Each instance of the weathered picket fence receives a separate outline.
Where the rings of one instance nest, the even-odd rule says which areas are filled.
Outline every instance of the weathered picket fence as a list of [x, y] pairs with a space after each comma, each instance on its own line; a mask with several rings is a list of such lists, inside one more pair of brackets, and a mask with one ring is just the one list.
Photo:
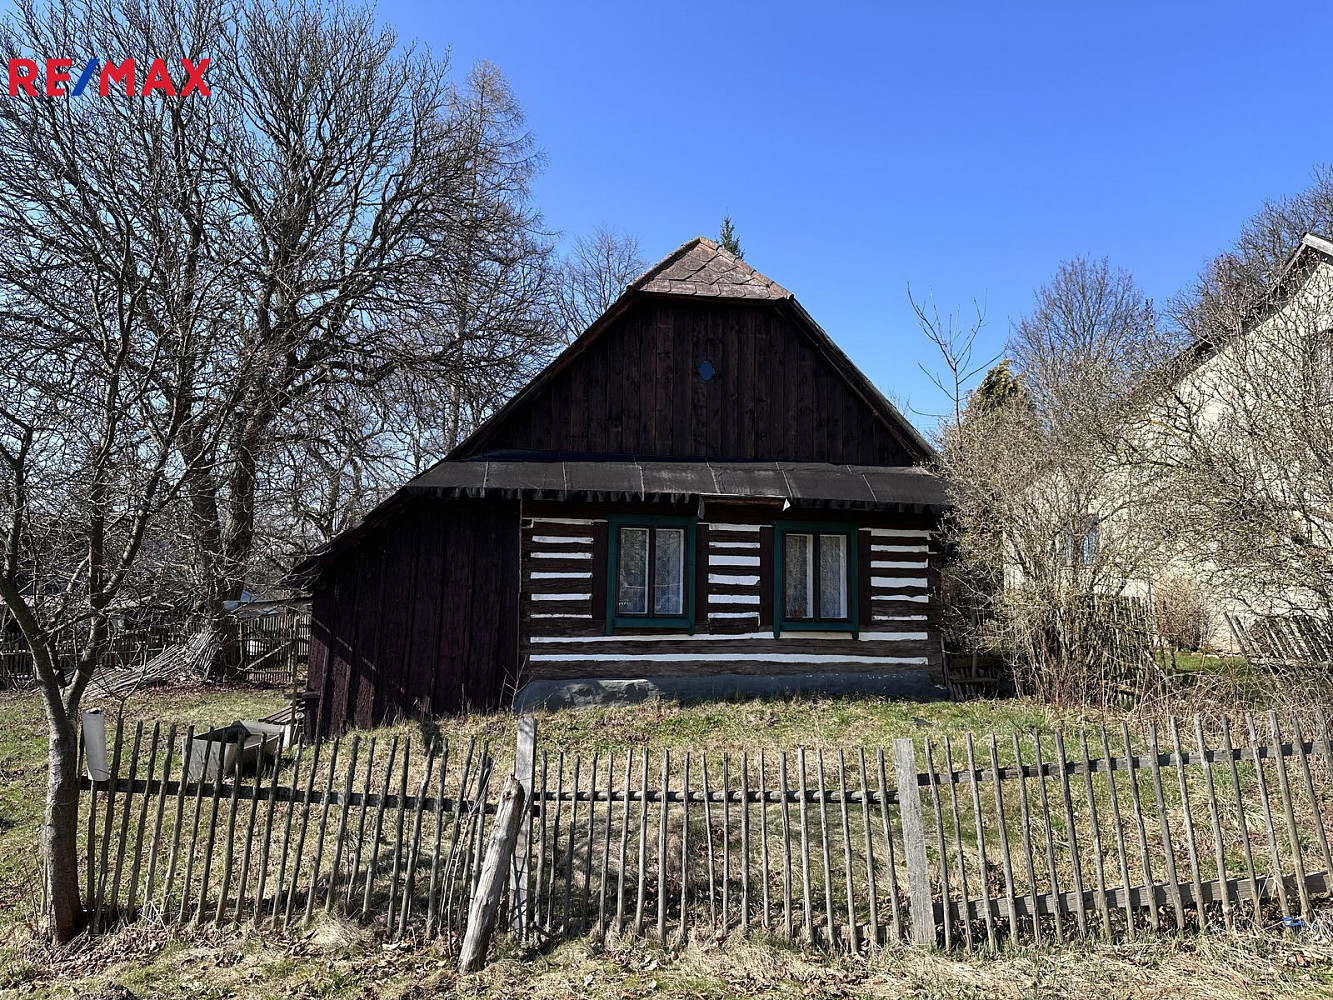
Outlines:
[[[202, 631], [208, 623], [193, 615], [165, 617], [152, 625], [114, 625], [109, 645], [97, 669], [96, 682], [109, 693], [124, 694], [142, 685], [143, 680], [155, 677], [158, 683], [196, 668], [197, 646], [206, 637]], [[250, 683], [296, 688], [304, 685], [308, 662], [311, 624], [308, 606], [247, 606], [223, 620], [235, 633], [239, 658], [235, 666], [235, 676]], [[0, 690], [31, 687], [35, 684], [31, 654], [7, 616], [0, 609]], [[61, 670], [69, 674], [76, 668], [82, 638], [71, 630], [60, 635], [58, 661]]]
[[308, 608], [284, 608], [264, 615], [234, 615], [241, 656], [239, 674], [248, 682], [293, 688], [304, 685], [309, 655], [311, 621]]
[[644, 935], [669, 943], [691, 936], [765, 932], [850, 951], [900, 940], [949, 948], [994, 949], [1004, 942], [1253, 925], [1293, 927], [1310, 920], [1333, 871], [1327, 833], [1333, 762], [1327, 722], [1321, 712], [1305, 722], [1245, 716], [1240, 746], [1228, 719], [1129, 728], [936, 739], [896, 740], [890, 749], [813, 749], [720, 755], [637, 746], [586, 753], [536, 744], [530, 720], [519, 721], [517, 745], [431, 738], [357, 735], [313, 745], [270, 743], [233, 768], [228, 744], [197, 742], [192, 728], [119, 725], [110, 742], [110, 780], [85, 783], [87, 901], [97, 929], [145, 913], [171, 921], [288, 925], [327, 911], [378, 925], [386, 936], [461, 941], [500, 787], [512, 772], [530, 792], [502, 908], [510, 932], [532, 942], [567, 935]]
[[1238, 615], [1227, 614], [1226, 621], [1240, 651], [1251, 663], [1269, 668], [1298, 667], [1326, 667], [1333, 662], [1333, 623], [1312, 615], [1260, 616], [1246, 619]]

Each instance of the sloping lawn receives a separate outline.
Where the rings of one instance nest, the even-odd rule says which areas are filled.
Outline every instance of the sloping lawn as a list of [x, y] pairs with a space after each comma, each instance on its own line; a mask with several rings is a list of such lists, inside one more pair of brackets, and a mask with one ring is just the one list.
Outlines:
[[[32, 918], [40, 905], [39, 878], [38, 837], [46, 779], [47, 727], [40, 697], [33, 693], [0, 692], [0, 926]], [[206, 687], [159, 689], [134, 694], [125, 702], [125, 719], [129, 724], [141, 720], [171, 720], [199, 725], [267, 715], [284, 706], [283, 695], [268, 689], [223, 689]], [[116, 704], [101, 705], [112, 720], [115, 716]], [[100, 707], [91, 698], [84, 707]]]
[[[538, 953], [504, 952], [476, 976], [457, 977], [451, 956], [431, 946], [385, 944], [354, 922], [322, 918], [303, 931], [277, 936], [248, 928], [179, 931], [145, 919], [119, 932], [56, 950], [33, 935], [39, 900], [37, 834], [45, 776], [45, 726], [39, 700], [32, 694], [0, 694], [0, 926], [0, 995], [201, 998], [511, 996], [596, 998], [777, 996], [782, 997], [1124, 997], [1225, 998], [1333, 995], [1333, 938], [1318, 931], [1287, 939], [1251, 934], [1147, 939], [1131, 944], [1076, 943], [1065, 947], [1010, 947], [995, 958], [967, 959], [897, 946], [870, 957], [837, 957], [771, 941], [735, 938], [723, 943], [698, 937], [683, 949], [666, 952], [643, 942], [602, 947], [578, 940]], [[788, 751], [800, 746], [884, 746], [896, 737], [958, 737], [968, 732], [1007, 734], [1095, 720], [1022, 701], [929, 703], [865, 699], [817, 699], [681, 705], [661, 703], [543, 714], [538, 721], [541, 742], [590, 752], [641, 746], [735, 754]], [[205, 726], [269, 713], [283, 704], [276, 691], [199, 688], [134, 694], [125, 704], [125, 718]], [[476, 736], [503, 747], [513, 740], [513, 717], [499, 713], [452, 720], [442, 726], [451, 738]], [[405, 723], [383, 730], [419, 739], [427, 726]]]

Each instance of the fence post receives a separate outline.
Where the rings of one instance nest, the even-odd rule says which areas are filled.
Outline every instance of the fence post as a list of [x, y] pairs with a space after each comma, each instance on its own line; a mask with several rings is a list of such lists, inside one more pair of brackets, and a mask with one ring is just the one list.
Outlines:
[[[513, 860], [510, 927], [512, 932], [522, 938], [525, 932], [524, 926], [527, 910], [530, 822], [520, 822]], [[517, 728], [514, 775], [524, 792], [523, 800], [529, 807], [524, 819], [528, 818], [533, 800], [533, 779], [536, 756], [535, 747], [537, 724], [534, 716], [524, 716], [519, 719]]]
[[480, 876], [469, 907], [468, 920], [459, 960], [459, 970], [464, 973], [478, 970], [484, 962], [495, 925], [519, 830], [523, 826], [525, 798], [523, 788], [512, 775], [508, 781], [498, 804], [495, 821]]
[[935, 943], [935, 926], [932, 889], [930, 884], [917, 768], [913, 741], [909, 739], [895, 739], [893, 745], [897, 783], [897, 793], [904, 839], [904, 849], [908, 872], [912, 943], [932, 947]]

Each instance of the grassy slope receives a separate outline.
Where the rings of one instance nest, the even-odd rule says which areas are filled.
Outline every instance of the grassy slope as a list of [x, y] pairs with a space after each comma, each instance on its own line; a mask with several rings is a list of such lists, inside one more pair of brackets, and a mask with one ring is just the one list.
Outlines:
[[[354, 925], [325, 921], [303, 935], [278, 940], [252, 932], [201, 931], [182, 938], [146, 921], [92, 943], [54, 951], [32, 941], [29, 920], [35, 912], [36, 836], [44, 774], [44, 727], [37, 699], [30, 695], [0, 695], [0, 924], [10, 924], [7, 944], [0, 944], [0, 990], [42, 997], [80, 995], [118, 982], [139, 996], [220, 997], [392, 997], [454, 991], [463, 996], [720, 997], [747, 994], [783, 996], [975, 996], [1160, 997], [1333, 996], [1333, 946], [1255, 936], [1219, 936], [1118, 946], [1083, 944], [1064, 949], [1014, 948], [995, 960], [962, 960], [901, 948], [870, 959], [832, 958], [756, 941], [700, 942], [671, 955], [639, 943], [605, 950], [574, 941], [545, 954], [503, 955], [479, 976], [457, 979], [447, 956], [427, 948], [385, 948]], [[821, 700], [805, 702], [750, 702], [687, 707], [652, 704], [543, 716], [542, 739], [593, 751], [643, 744], [724, 752], [788, 750], [798, 745], [884, 745], [894, 737], [1022, 730], [1079, 721], [1024, 702], [937, 704], [867, 700]], [[201, 725], [267, 713], [280, 704], [273, 692], [205, 689], [136, 695], [126, 704], [126, 719], [168, 719]], [[512, 717], [479, 715], [450, 726], [451, 732], [512, 740]]]
[[[46, 777], [46, 723], [40, 699], [35, 694], [0, 692], [0, 928], [11, 920], [29, 918], [40, 901], [33, 893], [39, 873], [38, 836]], [[219, 691], [214, 687], [150, 691], [130, 697], [125, 706], [126, 721], [169, 719], [185, 724], [210, 725], [216, 722], [267, 715], [283, 706], [282, 695], [264, 689]], [[105, 705], [108, 714], [114, 714], [114, 706]], [[96, 707], [91, 698], [86, 707]]]
[[545, 954], [503, 954], [476, 976], [459, 977], [448, 956], [428, 947], [387, 948], [348, 924], [325, 922], [299, 937], [277, 940], [253, 932], [191, 931], [180, 937], [145, 923], [60, 953], [20, 943], [0, 947], [0, 993], [50, 998], [95, 994], [116, 983], [138, 997], [204, 998], [338, 998], [370, 1000], [435, 996], [559, 998], [578, 997], [611, 1000], [657, 996], [709, 1000], [740, 996], [807, 997], [1112, 998], [1128, 997], [1215, 1000], [1333, 996], [1333, 948], [1260, 936], [1207, 936], [1176, 942], [1166, 939], [1123, 945], [1087, 943], [1011, 949], [994, 958], [967, 959], [900, 947], [869, 957], [831, 957], [763, 941], [698, 942], [671, 954], [638, 942], [601, 948], [582, 942], [568, 942]]

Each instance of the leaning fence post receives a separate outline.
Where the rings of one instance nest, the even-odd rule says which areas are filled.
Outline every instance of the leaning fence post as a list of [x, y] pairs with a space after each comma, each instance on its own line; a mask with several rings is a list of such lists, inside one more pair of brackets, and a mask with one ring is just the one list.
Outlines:
[[466, 973], [478, 970], [483, 964], [497, 920], [501, 898], [504, 892], [512, 856], [523, 818], [523, 808], [526, 801], [523, 786], [511, 775], [500, 799], [482, 870], [470, 905], [466, 929], [459, 960], [459, 970]]
[[897, 791], [908, 871], [908, 880], [913, 944], [931, 946], [935, 945], [935, 927], [932, 890], [930, 884], [917, 768], [913, 741], [909, 739], [895, 739], [893, 745], [897, 783]]
[[[527, 912], [530, 822], [520, 822], [514, 855], [511, 898], [512, 908], [510, 919], [511, 930], [521, 937], [525, 934], [524, 924]], [[533, 785], [537, 723], [534, 716], [524, 716], [519, 719], [517, 729], [514, 774], [524, 792], [524, 802], [529, 804], [529, 815], [533, 798]]]

